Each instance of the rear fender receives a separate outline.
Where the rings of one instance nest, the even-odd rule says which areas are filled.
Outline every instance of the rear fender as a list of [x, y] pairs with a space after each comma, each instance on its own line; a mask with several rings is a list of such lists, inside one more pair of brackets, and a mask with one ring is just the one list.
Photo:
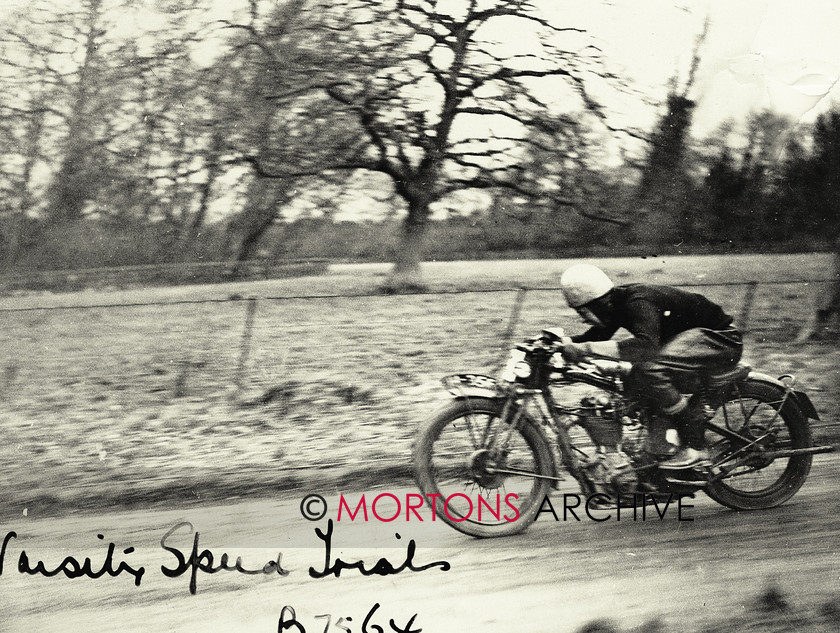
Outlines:
[[819, 416], [811, 400], [807, 394], [801, 391], [794, 390], [781, 380], [759, 372], [751, 371], [747, 379], [769, 385], [779, 390], [782, 397], [786, 391], [790, 393], [786, 404], [792, 402], [792, 406], [796, 406], [800, 413], [809, 419], [820, 420]]

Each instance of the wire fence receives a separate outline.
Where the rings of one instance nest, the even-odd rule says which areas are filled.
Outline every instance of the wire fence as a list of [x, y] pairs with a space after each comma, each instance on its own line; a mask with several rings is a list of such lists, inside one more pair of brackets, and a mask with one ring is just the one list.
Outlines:
[[[489, 370], [497, 366], [515, 339], [564, 323], [578, 324], [577, 316], [565, 306], [560, 287], [523, 287], [414, 293], [405, 295], [360, 294], [246, 297], [146, 302], [100, 305], [0, 309], [6, 316], [5, 347], [6, 357], [2, 388], [5, 398], [40, 382], [40, 394], [48, 393], [51, 379], [65, 385], [120, 379], [130, 386], [132, 372], [172, 381], [174, 396], [225, 391], [229, 397], [241, 398], [291, 380], [364, 383], [364, 375], [381, 381], [387, 373], [416, 384], [421, 375], [431, 380], [457, 367], [476, 367]], [[751, 344], [767, 346], [791, 338], [813, 308], [814, 287], [831, 279], [793, 281], [680, 284], [686, 289], [699, 290], [728, 309]], [[159, 379], [150, 389], [168, 389]]]
[[[388, 295], [369, 293], [334, 295], [236, 297], [87, 305], [0, 308], [0, 449], [7, 465], [5, 492], [19, 499], [29, 494], [105, 490], [116, 499], [135, 498], [180, 486], [235, 491], [292, 484], [295, 477], [324, 479], [393, 466], [406, 467], [414, 431], [447, 397], [438, 379], [462, 371], [493, 374], [515, 342], [549, 327], [563, 326], [572, 334], [585, 328], [557, 287], [517, 287]], [[837, 442], [840, 352], [831, 340], [793, 348], [790, 343], [813, 308], [820, 279], [806, 281], [688, 284], [722, 305], [746, 333], [747, 362], [775, 373], [796, 373], [824, 419], [813, 428], [816, 441]]]
[[[7, 317], [6, 343], [26, 341], [57, 359], [63, 354], [69, 362], [83, 357], [107, 360], [110, 337], [118, 346], [139, 338], [157, 342], [175, 355], [186, 346], [194, 350], [222, 348], [229, 361], [232, 381], [241, 388], [249, 362], [259, 362], [259, 353], [296, 350], [296, 338], [310, 347], [312, 360], [343, 331], [353, 332], [352, 341], [338, 337], [338, 344], [374, 348], [385, 343], [397, 324], [403, 338], [409, 338], [412, 331], [425, 331], [427, 344], [458, 334], [463, 344], [473, 336], [486, 341], [481, 345], [505, 351], [519, 334], [563, 321], [575, 323], [575, 314], [565, 308], [560, 287], [510, 288], [442, 291], [389, 296], [378, 293], [217, 298], [92, 305], [68, 305], [49, 307], [16, 307], [0, 309]], [[814, 279], [801, 281], [708, 283], [679, 284], [685, 289], [698, 289], [727, 308], [744, 334], [795, 329], [813, 308], [812, 287], [832, 280]], [[96, 344], [85, 344], [84, 338], [94, 337]], [[48, 313], [64, 313], [63, 317], [50, 317]], [[330, 334], [318, 335], [322, 330], [330, 330]], [[395, 313], [401, 322], [394, 324]]]

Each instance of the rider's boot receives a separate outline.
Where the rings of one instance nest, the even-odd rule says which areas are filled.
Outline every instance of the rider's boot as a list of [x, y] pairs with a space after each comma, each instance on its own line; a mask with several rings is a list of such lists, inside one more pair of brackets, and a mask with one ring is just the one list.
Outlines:
[[659, 464], [660, 468], [672, 470], [694, 469], [707, 467], [711, 465], [709, 453], [705, 450], [704, 429], [704, 424], [706, 416], [702, 408], [692, 403], [687, 405], [679, 411], [673, 414], [672, 419], [684, 446], [670, 459]]
[[673, 470], [679, 470], [700, 469], [711, 466], [711, 462], [709, 454], [704, 448], [698, 449], [686, 446], [679, 450], [673, 458], [659, 464], [660, 469]]
[[663, 415], [651, 415], [648, 424], [648, 430], [647, 451], [652, 454], [661, 458], [674, 455], [677, 451], [677, 446], [668, 441], [668, 431], [674, 426], [671, 418]]

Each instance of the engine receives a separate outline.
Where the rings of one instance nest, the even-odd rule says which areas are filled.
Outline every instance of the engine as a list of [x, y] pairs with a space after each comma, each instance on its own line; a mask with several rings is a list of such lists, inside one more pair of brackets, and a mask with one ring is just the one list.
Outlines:
[[623, 431], [621, 421], [612, 399], [605, 395], [583, 397], [580, 403], [577, 422], [584, 429], [595, 444], [600, 447], [616, 449], [621, 442]]
[[638, 419], [625, 414], [622, 400], [601, 395], [583, 397], [577, 410], [576, 423], [585, 430], [597, 448], [596, 452], [586, 460], [584, 467], [596, 491], [608, 495], [629, 495], [636, 491], [638, 479], [630, 456], [638, 454], [645, 447], [646, 431]]

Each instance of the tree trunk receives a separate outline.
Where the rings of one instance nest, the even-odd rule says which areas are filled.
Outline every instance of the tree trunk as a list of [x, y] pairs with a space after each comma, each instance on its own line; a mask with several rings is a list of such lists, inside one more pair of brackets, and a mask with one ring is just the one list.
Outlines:
[[207, 172], [205, 180], [199, 187], [199, 206], [192, 218], [188, 221], [183, 237], [183, 252], [189, 258], [194, 243], [204, 225], [212, 199], [213, 187], [222, 170], [218, 162], [224, 143], [224, 139], [221, 132], [217, 131], [213, 134], [209, 153], [206, 158], [207, 166]]
[[98, 183], [87, 170], [87, 158], [81, 152], [74, 149], [69, 151], [67, 157], [63, 160], [60, 168], [54, 177], [50, 191], [50, 219], [56, 223], [75, 222], [81, 219], [86, 205], [92, 196], [92, 191]]
[[427, 220], [429, 213], [429, 202], [422, 201], [410, 201], [408, 215], [403, 226], [401, 241], [397, 252], [392, 270], [383, 288], [386, 292], [416, 291], [424, 288], [420, 264], [423, 259], [423, 250]]
[[281, 179], [273, 179], [256, 177], [252, 182], [248, 191], [248, 198], [244, 212], [235, 222], [231, 229], [241, 231], [241, 237], [236, 258], [236, 264], [232, 273], [234, 278], [240, 277], [245, 267], [245, 262], [253, 258], [262, 237], [275, 221], [279, 208], [289, 200], [289, 187], [287, 182]]
[[831, 317], [840, 318], [840, 237], [835, 243], [833, 263], [828, 285], [825, 289], [817, 287], [815, 308], [810, 317], [797, 336], [796, 342], [802, 343], [808, 340], [826, 328]]
[[78, 70], [72, 96], [73, 102], [67, 125], [67, 145], [63, 158], [50, 186], [50, 217], [58, 223], [78, 221], [82, 216], [87, 202], [95, 197], [97, 188], [101, 185], [101, 173], [96, 167], [96, 160], [91, 158], [91, 151], [96, 145], [94, 138], [98, 113], [93, 113], [92, 100], [97, 82], [101, 77], [97, 76], [98, 40], [104, 33], [99, 25], [102, 14], [102, 0], [92, 0], [86, 7], [86, 30], [84, 36], [84, 55]]

